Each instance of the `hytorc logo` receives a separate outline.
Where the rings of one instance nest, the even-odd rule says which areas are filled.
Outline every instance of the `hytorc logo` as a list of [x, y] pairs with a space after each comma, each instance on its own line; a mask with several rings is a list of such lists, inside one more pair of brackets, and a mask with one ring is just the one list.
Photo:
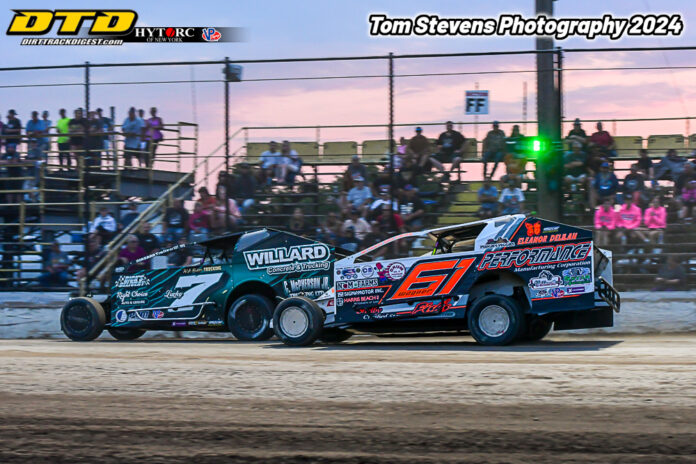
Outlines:
[[7, 30], [7, 35], [44, 35], [53, 29], [55, 24], [59, 24], [57, 35], [77, 35], [85, 22], [89, 20], [91, 24], [88, 34], [93, 35], [122, 35], [127, 34], [133, 30], [138, 17], [137, 13], [132, 10], [13, 10], [15, 14]]

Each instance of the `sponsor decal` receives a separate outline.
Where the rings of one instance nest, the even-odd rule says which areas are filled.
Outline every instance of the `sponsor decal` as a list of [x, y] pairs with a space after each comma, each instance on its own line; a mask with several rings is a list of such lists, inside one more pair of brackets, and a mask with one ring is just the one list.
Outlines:
[[248, 270], [265, 270], [269, 275], [322, 270], [328, 270], [330, 266], [328, 261], [330, 254], [328, 246], [321, 244], [309, 244], [292, 246], [288, 248], [282, 247], [261, 250], [247, 251], [243, 252]]
[[172, 327], [184, 327], [188, 324], [186, 322], [182, 321], [174, 321], [176, 322], [172, 322]]
[[382, 313], [383, 309], [383, 308], [376, 306], [370, 306], [372, 307], [362, 308], [357, 308], [356, 311], [357, 314], [374, 315]]
[[175, 299], [182, 298], [184, 294], [184, 292], [177, 290], [170, 290], [172, 289], [165, 291], [164, 297], [166, 298]]
[[222, 36], [222, 34], [214, 28], [210, 27], [203, 29], [202, 36], [205, 41], [208, 42], [212, 41], [215, 42], [219, 41]]
[[395, 262], [388, 265], [386, 271], [386, 275], [389, 279], [394, 280], [399, 280], [403, 278], [405, 274], [406, 270], [405, 266], [399, 262]]
[[206, 266], [202, 267], [189, 267], [185, 268], [182, 270], [182, 274], [189, 274], [209, 272], [220, 271], [222, 270], [222, 266]]
[[563, 280], [566, 285], [571, 285], [580, 284], [591, 283], [591, 272], [589, 267], [578, 267], [566, 269], [562, 271]]
[[115, 320], [120, 323], [126, 322], [128, 319], [128, 315], [126, 311], [124, 310], [120, 310], [115, 313]]
[[549, 290], [549, 295], [554, 298], [558, 298], [561, 297], [565, 295], [565, 291], [563, 289], [559, 288], [554, 288]]
[[118, 279], [114, 287], [123, 288], [137, 287], [150, 286], [150, 280], [146, 276], [142, 275], [121, 275]]
[[407, 276], [391, 297], [390, 300], [406, 299], [410, 298], [427, 297], [436, 295], [446, 295], [452, 292], [474, 262], [475, 258], [465, 258], [463, 259], [454, 259], [442, 261], [427, 261], [419, 263], [412, 268]]
[[575, 294], [584, 293], [585, 291], [585, 287], [583, 286], [572, 286], [574, 287], [570, 287], [566, 288], [566, 293], [571, 294]]
[[559, 230], [560, 226], [558, 225], [554, 226], [548, 226], [543, 228], [542, 233], [544, 234], [557, 233]]
[[362, 277], [367, 278], [368, 278], [374, 275], [375, 269], [373, 265], [371, 264], [367, 264], [369, 265], [365, 265], [360, 268], [362, 276]]
[[536, 290], [546, 288], [555, 288], [559, 287], [563, 284], [563, 280], [560, 276], [552, 274], [549, 270], [542, 270], [538, 276], [530, 279], [529, 282], [529, 289]]
[[149, 319], [150, 317], [150, 313], [147, 311], [138, 311], [134, 313], [138, 316], [137, 317], [143, 320]]
[[525, 227], [527, 232], [527, 236], [536, 236], [540, 234], [541, 232], [541, 225], [540, 221], [535, 223], [525, 223]]
[[500, 238], [498, 239], [488, 239], [486, 243], [481, 245], [481, 248], [484, 249], [507, 248], [508, 247], [515, 246], [515, 243], [506, 238]]
[[200, 320], [196, 321], [189, 321], [188, 324], [190, 326], [204, 326], [208, 325], [208, 321], [204, 320]]
[[357, 279], [359, 278], [358, 271], [356, 268], [341, 268], [343, 269], [338, 269], [336, 272], [340, 279], [342, 280]]
[[313, 277], [309, 278], [285, 280], [283, 284], [286, 295], [290, 296], [303, 295], [312, 298], [318, 297], [329, 289], [329, 276], [325, 276], [321, 277]]
[[377, 278], [368, 279], [347, 281], [340, 281], [336, 283], [337, 290], [341, 291], [360, 288], [377, 286], [379, 282]]
[[225, 323], [221, 320], [213, 320], [208, 322], [208, 326], [223, 326], [224, 324]]
[[130, 290], [116, 292], [115, 297], [119, 300], [119, 304], [124, 305], [145, 304], [148, 296], [148, 291]]
[[413, 309], [408, 311], [399, 312], [399, 314], [421, 315], [425, 315], [438, 314], [446, 311], [452, 308], [451, 297], [443, 301], [426, 301], [417, 303]]
[[590, 252], [592, 246], [590, 242], [577, 243], [549, 246], [526, 248], [510, 250], [492, 251], [486, 252], [478, 265], [478, 270], [501, 269], [513, 267], [518, 268], [524, 268], [547, 264], [567, 262], [582, 261], [586, 259]]
[[152, 311], [152, 317], [156, 319], [160, 319], [164, 317], [164, 312], [160, 310], [156, 310]]
[[564, 233], [562, 234], [543, 235], [532, 237], [522, 237], [518, 239], [517, 244], [520, 245], [538, 244], [550, 242], [556, 242], [576, 240], [578, 236], [578, 233]]
[[380, 287], [363, 288], [351, 290], [341, 291], [340, 296], [343, 300], [347, 302], [349, 297], [357, 296], [372, 295], [382, 295], [386, 293], [390, 286], [378, 286]]

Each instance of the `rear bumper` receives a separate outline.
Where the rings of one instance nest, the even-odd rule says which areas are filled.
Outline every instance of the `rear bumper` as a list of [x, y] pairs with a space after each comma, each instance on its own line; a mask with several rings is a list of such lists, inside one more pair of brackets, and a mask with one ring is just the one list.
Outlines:
[[618, 292], [613, 288], [613, 286], [602, 277], [598, 277], [595, 286], [595, 290], [601, 301], [607, 304], [610, 308], [616, 312], [620, 312], [620, 296]]

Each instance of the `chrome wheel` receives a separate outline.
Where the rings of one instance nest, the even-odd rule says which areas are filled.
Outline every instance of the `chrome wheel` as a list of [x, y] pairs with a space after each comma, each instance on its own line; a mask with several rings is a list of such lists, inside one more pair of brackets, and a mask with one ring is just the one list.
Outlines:
[[479, 313], [478, 322], [481, 331], [488, 337], [498, 337], [507, 332], [510, 326], [510, 318], [508, 312], [502, 307], [498, 305], [491, 305], [486, 307]]
[[309, 326], [309, 319], [306, 313], [299, 307], [292, 306], [283, 311], [280, 317], [280, 323], [282, 331], [290, 337], [295, 338], [299, 337], [305, 333]]

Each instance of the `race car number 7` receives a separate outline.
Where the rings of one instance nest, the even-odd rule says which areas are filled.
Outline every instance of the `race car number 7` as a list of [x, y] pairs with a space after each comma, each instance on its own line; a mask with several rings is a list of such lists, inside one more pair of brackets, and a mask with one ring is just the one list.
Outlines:
[[182, 296], [171, 303], [169, 307], [184, 309], [189, 309], [191, 308], [180, 308], [182, 307], [194, 303], [197, 298], [207, 289], [218, 282], [223, 273], [214, 273], [210, 274], [196, 275], [181, 276], [178, 280], [174, 288], [190, 288], [184, 292]]

